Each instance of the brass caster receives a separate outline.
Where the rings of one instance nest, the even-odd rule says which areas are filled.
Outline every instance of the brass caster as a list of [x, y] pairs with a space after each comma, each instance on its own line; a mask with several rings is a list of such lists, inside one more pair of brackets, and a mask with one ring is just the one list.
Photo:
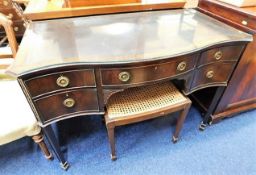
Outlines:
[[113, 161], [117, 160], [117, 157], [111, 154], [111, 160]]
[[207, 125], [202, 122], [199, 127], [200, 132], [201, 131], [204, 131]]
[[50, 152], [50, 155], [49, 156], [45, 156], [46, 159], [52, 161], [54, 158]]
[[207, 124], [209, 124], [209, 126], [211, 126], [213, 122], [211, 121]]
[[63, 163], [65, 164], [61, 163], [60, 164], [62, 169], [66, 171], [69, 167], [70, 165], [69, 166], [68, 162]]
[[172, 139], [172, 141], [174, 144], [177, 143], [177, 142], [179, 139], [173, 136]]

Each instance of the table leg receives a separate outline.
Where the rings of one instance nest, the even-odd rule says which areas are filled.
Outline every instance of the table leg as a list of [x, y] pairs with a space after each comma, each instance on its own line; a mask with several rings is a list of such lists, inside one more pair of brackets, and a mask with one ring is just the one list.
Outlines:
[[222, 95], [223, 94], [226, 87], [222, 86], [218, 87], [216, 91], [212, 101], [207, 111], [206, 110], [206, 114], [204, 116], [203, 120], [200, 125], [199, 128], [202, 131], [204, 131], [208, 123], [209, 124], [211, 121], [211, 116], [217, 105]]
[[53, 130], [51, 126], [51, 125], [44, 127], [43, 130], [47, 138], [47, 139], [49, 142], [56, 156], [60, 162], [61, 166], [64, 170], [67, 170], [69, 166], [68, 162], [65, 159], [62, 152], [61, 151], [60, 147]]

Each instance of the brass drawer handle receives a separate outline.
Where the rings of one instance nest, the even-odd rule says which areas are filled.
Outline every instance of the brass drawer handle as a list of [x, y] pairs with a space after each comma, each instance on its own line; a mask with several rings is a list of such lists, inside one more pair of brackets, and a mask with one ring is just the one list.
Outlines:
[[75, 104], [75, 100], [71, 98], [68, 98], [64, 100], [63, 105], [68, 108], [72, 108]]
[[221, 53], [223, 52], [219, 51], [217, 52], [216, 52], [214, 56], [216, 60], [220, 60], [221, 59], [223, 54]]
[[120, 73], [119, 74], [119, 80], [123, 82], [126, 82], [130, 80], [130, 76], [131, 77], [129, 72], [122, 72]]
[[209, 79], [213, 78], [214, 74], [214, 71], [209, 71], [206, 73], [206, 77]]
[[185, 61], [184, 61], [180, 63], [179, 63], [177, 67], [177, 70], [180, 71], [184, 71], [186, 69], [187, 65]]
[[59, 87], [66, 87], [69, 85], [69, 81], [70, 82], [68, 77], [64, 76], [60, 76], [56, 81], [56, 82]]

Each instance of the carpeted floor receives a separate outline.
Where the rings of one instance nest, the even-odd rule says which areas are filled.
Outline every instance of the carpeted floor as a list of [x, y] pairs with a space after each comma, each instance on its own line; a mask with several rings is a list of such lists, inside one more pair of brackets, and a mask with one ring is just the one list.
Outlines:
[[63, 122], [57, 127], [60, 133], [66, 133], [61, 137], [62, 148], [66, 149], [65, 155], [71, 165], [70, 169], [66, 172], [61, 169], [56, 158], [52, 161], [47, 161], [43, 156], [39, 149], [30, 138], [25, 138], [0, 147], [0, 175], [18, 174], [21, 175], [33, 174], [37, 175], [41, 174], [50, 175], [55, 174], [100, 175], [110, 174], [115, 175], [165, 175], [169, 174], [176, 175], [188, 175], [201, 174], [206, 175], [210, 174], [217, 175], [256, 175], [256, 110], [244, 113], [232, 118], [226, 119], [219, 123], [207, 128], [203, 133], [198, 130], [198, 125], [201, 120], [199, 113], [195, 108], [192, 108], [189, 114], [182, 131], [180, 141], [176, 144], [172, 144], [171, 139], [171, 134], [174, 129], [175, 115], [173, 115], [137, 124], [117, 128], [116, 133], [117, 145], [117, 153], [118, 159], [114, 162], [110, 161], [109, 148], [105, 126], [101, 123], [101, 118], [97, 116], [91, 117], [82, 117]]

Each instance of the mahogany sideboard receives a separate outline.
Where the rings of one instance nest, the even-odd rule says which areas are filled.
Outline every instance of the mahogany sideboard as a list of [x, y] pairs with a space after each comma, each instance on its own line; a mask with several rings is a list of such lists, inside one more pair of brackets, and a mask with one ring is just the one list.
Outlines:
[[213, 122], [216, 122], [225, 117], [228, 117], [241, 112], [252, 109], [256, 109], [256, 50], [256, 6], [240, 8], [219, 1], [213, 0], [200, 0], [198, 10], [225, 23], [237, 28], [241, 30], [249, 33], [253, 35], [254, 41], [248, 44], [243, 55], [236, 68], [234, 73], [231, 78], [231, 79], [212, 116]]
[[200, 89], [211, 87], [218, 87], [202, 124], [207, 122], [230, 78], [248, 42], [252, 41], [252, 36], [226, 25], [193, 9], [181, 10], [168, 10], [130, 13], [49, 20], [32, 22], [26, 31], [13, 65], [8, 69], [8, 73], [17, 77], [19, 82], [38, 121], [63, 167], [67, 168], [68, 164], [61, 152], [51, 127], [52, 123], [73, 117], [106, 113], [104, 107], [112, 94], [122, 91], [127, 88], [138, 86], [142, 86], [165, 81], [175, 81], [186, 95], [190, 94]]

